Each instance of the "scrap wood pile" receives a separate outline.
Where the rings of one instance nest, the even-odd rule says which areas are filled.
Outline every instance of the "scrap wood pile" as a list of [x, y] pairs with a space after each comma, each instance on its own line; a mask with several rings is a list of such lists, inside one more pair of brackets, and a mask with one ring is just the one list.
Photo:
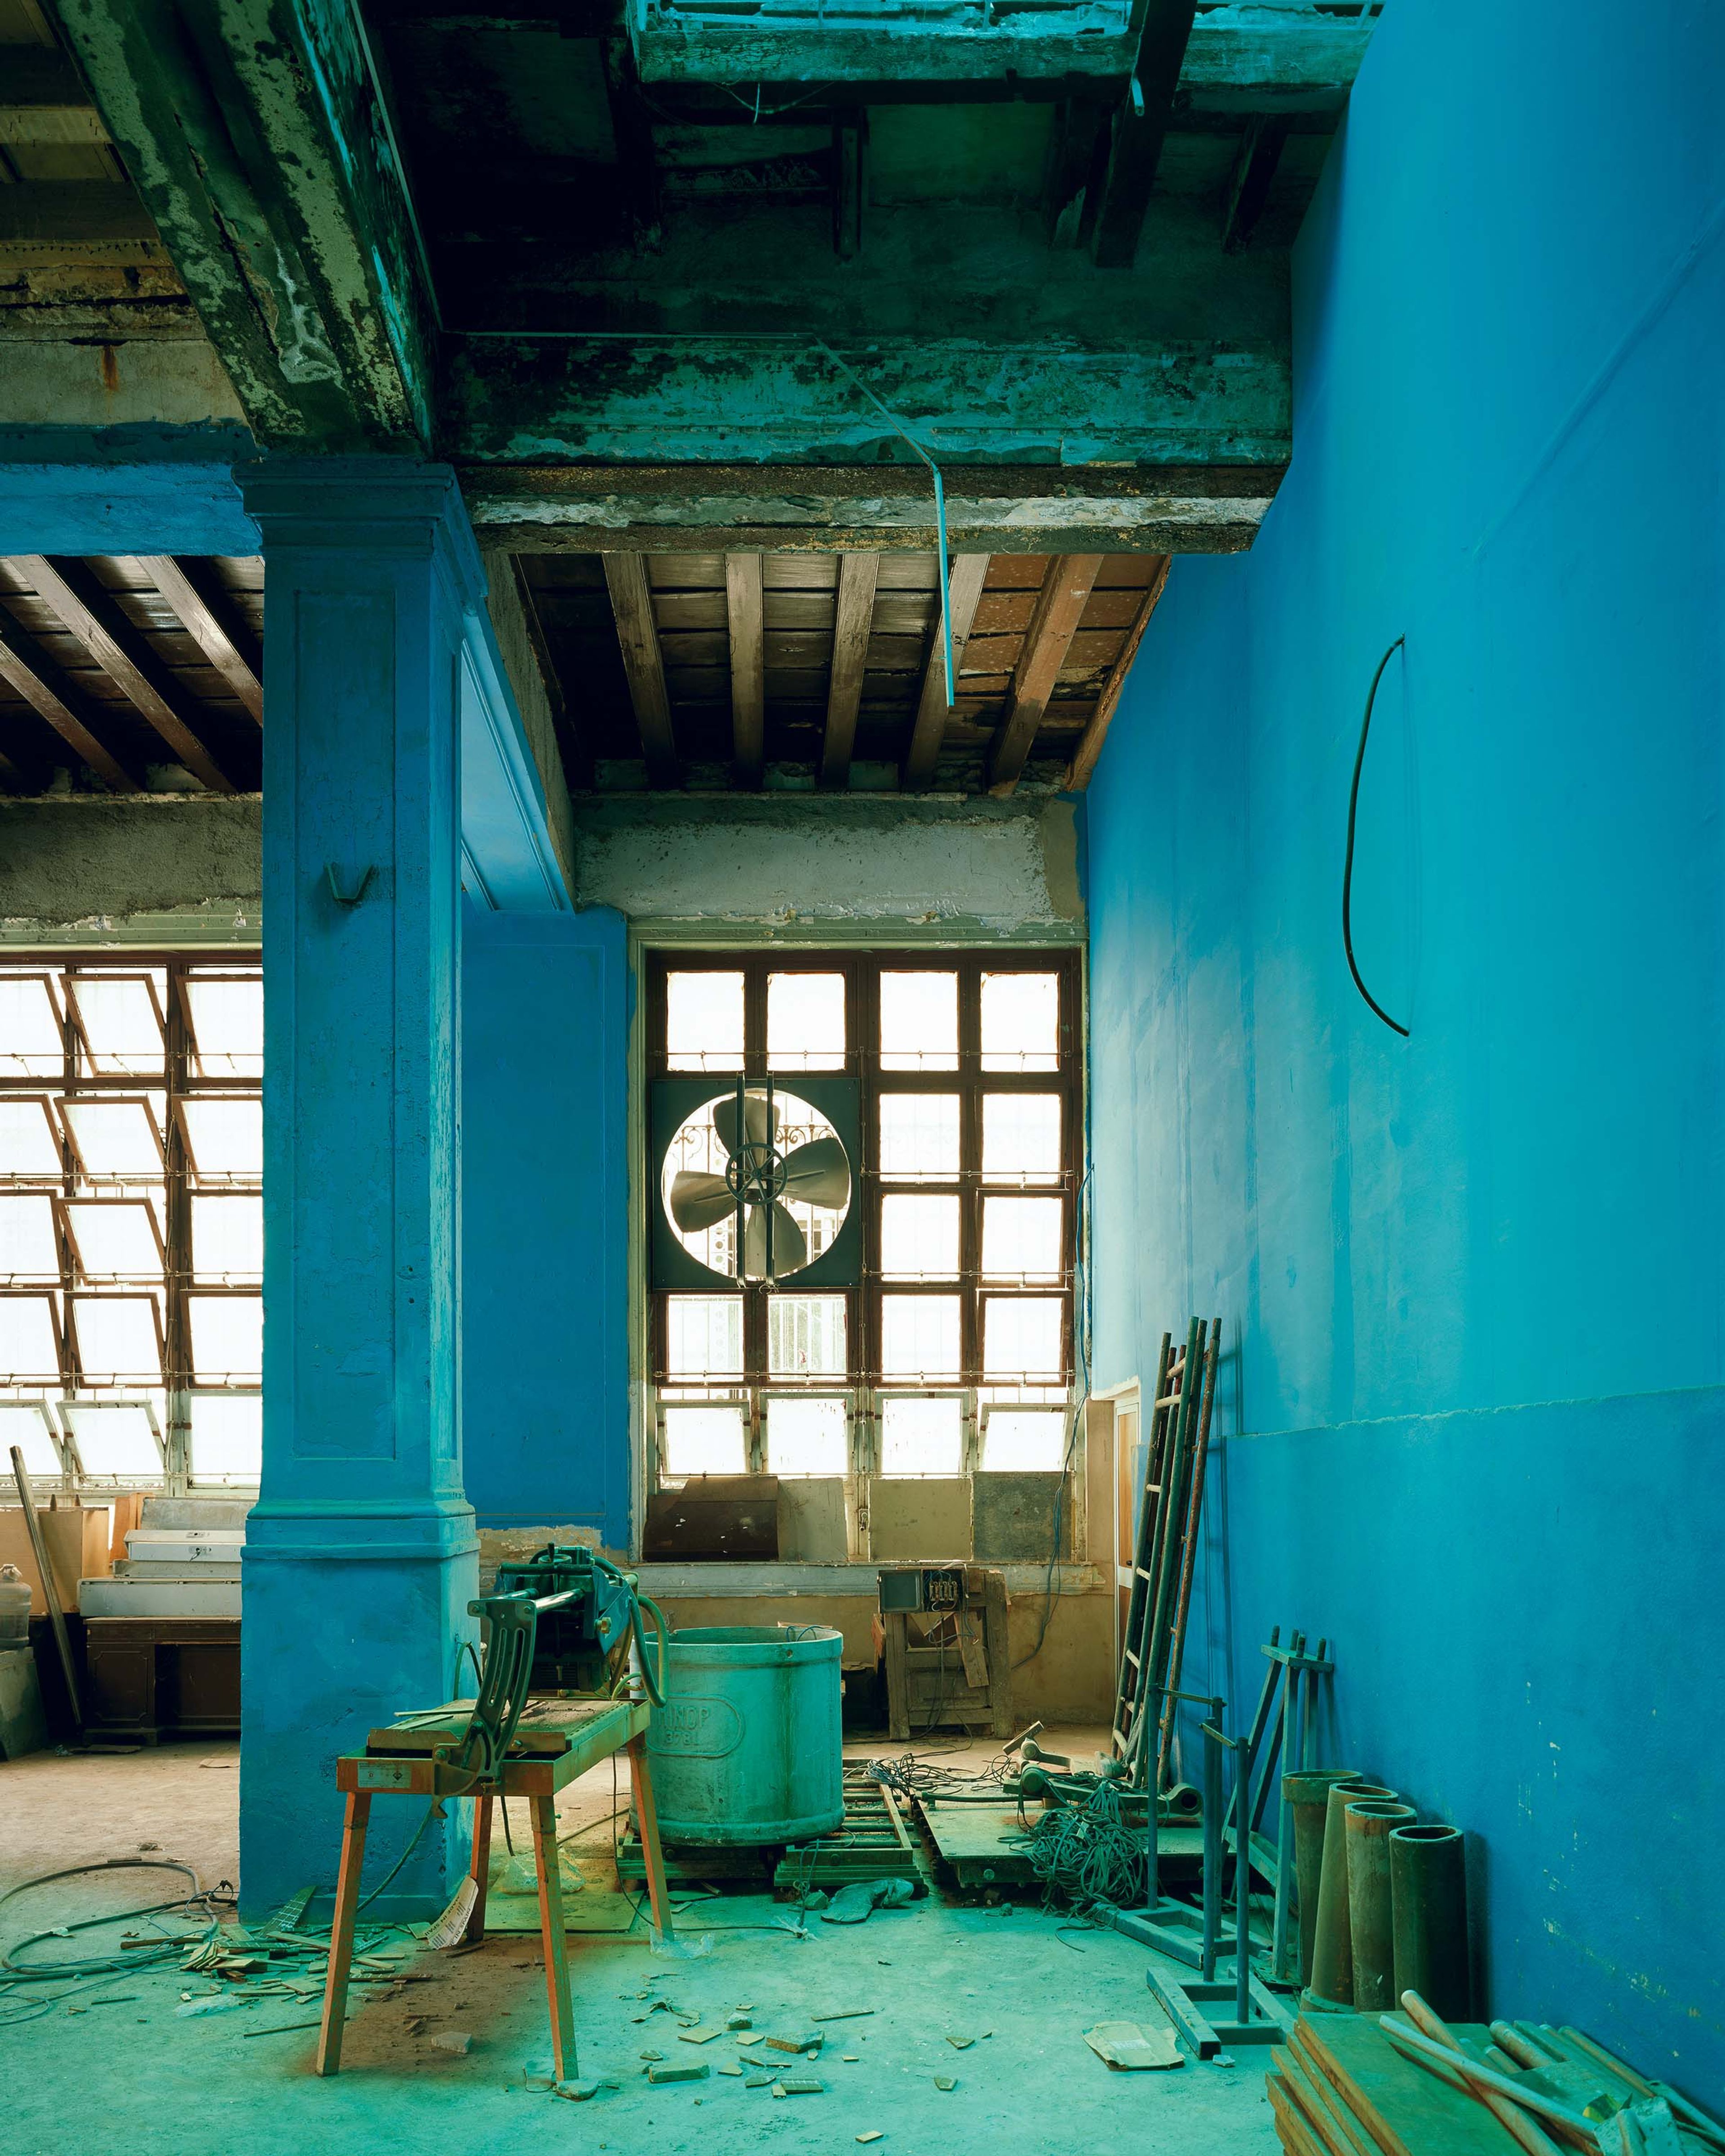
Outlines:
[[1651, 2081], [1574, 2028], [1522, 2023], [1445, 2024], [1413, 1992], [1404, 1996], [1404, 2012], [1377, 2015], [1332, 2011], [1304, 2015], [1268, 2071], [1266, 2083], [1279, 2138], [1287, 2156], [1725, 2156], [1725, 2131], [1665, 2084]]

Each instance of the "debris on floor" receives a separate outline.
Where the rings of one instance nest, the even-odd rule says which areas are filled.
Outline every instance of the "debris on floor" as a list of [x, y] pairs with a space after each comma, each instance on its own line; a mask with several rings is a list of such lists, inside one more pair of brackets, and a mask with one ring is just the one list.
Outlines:
[[1106, 2021], [1083, 2031], [1083, 2041], [1109, 2067], [1122, 2071], [1154, 2070], [1181, 2067], [1185, 2058], [1170, 2030], [1127, 2021]]

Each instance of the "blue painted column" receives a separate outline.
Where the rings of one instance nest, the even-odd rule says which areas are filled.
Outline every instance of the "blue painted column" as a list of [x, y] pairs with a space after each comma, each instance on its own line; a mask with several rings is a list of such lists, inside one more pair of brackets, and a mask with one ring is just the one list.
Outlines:
[[[483, 598], [483, 574], [452, 474], [444, 467], [382, 459], [271, 461], [245, 483], [246, 506], [261, 526], [266, 567], [264, 962], [265, 985], [264, 1414], [261, 1495], [249, 1522], [244, 1571], [240, 1894], [249, 1913], [270, 1909], [300, 1886], [333, 1886], [341, 1816], [332, 1762], [396, 1711], [451, 1697], [477, 1578], [474, 1515], [463, 1494], [459, 1405], [459, 659], [465, 618]], [[462, 1870], [463, 1805], [448, 1805], [372, 1912], [423, 1917], [443, 1905]], [[383, 1879], [424, 1810], [402, 1799], [374, 1805], [366, 1888]]]

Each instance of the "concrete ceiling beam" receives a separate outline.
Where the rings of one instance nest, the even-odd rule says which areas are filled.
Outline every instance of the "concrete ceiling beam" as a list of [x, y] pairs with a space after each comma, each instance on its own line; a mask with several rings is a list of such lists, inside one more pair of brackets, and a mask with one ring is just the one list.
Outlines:
[[234, 0], [220, 10], [180, 8], [167, 0], [80, 0], [61, 10], [61, 23], [106, 127], [204, 322], [254, 432], [266, 445], [315, 449], [419, 449], [429, 440], [435, 300], [401, 160], [359, 10], [304, 0]]

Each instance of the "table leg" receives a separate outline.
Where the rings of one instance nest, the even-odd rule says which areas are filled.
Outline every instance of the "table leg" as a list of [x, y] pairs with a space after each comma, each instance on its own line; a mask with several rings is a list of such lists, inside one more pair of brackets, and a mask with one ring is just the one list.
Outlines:
[[321, 2076], [335, 2076], [340, 2069], [347, 1994], [352, 1954], [354, 1933], [372, 1795], [358, 1790], [347, 1795], [323, 2010], [315, 2070]]
[[631, 1738], [628, 1748], [654, 1922], [663, 1938], [674, 1938], [674, 1922], [665, 1876], [656, 1807], [644, 1733]]
[[464, 1945], [476, 1945], [484, 1939], [494, 1798], [489, 1794], [475, 1798], [474, 1831], [470, 1874], [475, 1884], [475, 1897], [461, 1942]]
[[554, 1799], [547, 1794], [530, 1798], [532, 1835], [535, 1849], [553, 2057], [557, 2078], [570, 2079], [578, 2073], [568, 1979], [566, 1929], [562, 1893]]

